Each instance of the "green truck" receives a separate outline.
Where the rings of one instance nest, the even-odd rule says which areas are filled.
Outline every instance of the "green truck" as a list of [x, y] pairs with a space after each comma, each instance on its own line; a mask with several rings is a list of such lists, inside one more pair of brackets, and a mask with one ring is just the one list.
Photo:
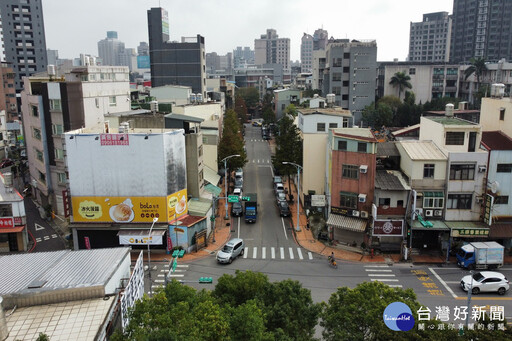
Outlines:
[[253, 193], [250, 193], [243, 197], [243, 199], [245, 202], [245, 222], [250, 223], [255, 223], [257, 218], [257, 194]]

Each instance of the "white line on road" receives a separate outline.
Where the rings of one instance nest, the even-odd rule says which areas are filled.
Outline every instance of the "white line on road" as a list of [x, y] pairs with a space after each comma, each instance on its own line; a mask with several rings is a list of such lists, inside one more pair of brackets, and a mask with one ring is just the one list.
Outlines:
[[386, 267], [384, 268], [389, 268], [389, 266], [387, 265], [366, 265], [363, 267], [371, 267], [382, 268]]
[[53, 238], [57, 238], [58, 237], [57, 234], [54, 234], [50, 236]]
[[428, 268], [447, 290], [451, 293], [454, 298], [458, 298], [457, 297], [453, 291], [449, 287], [441, 278], [434, 270], [433, 268]]
[[45, 228], [45, 227], [40, 225], [36, 223], [34, 224], [35, 230], [35, 231], [42, 230], [46, 229]]
[[157, 279], [153, 281], [156, 283], [163, 283], [166, 281], [164, 280], [159, 280]]
[[50, 239], [50, 236], [45, 236], [43, 237], [45, 241]]
[[365, 269], [365, 271], [382, 272], [392, 272], [392, 270], [390, 269]]
[[253, 259], [257, 258], [257, 247], [254, 247], [253, 250]]
[[170, 274], [169, 277], [184, 277], [184, 274]]
[[401, 288], [404, 286], [400, 285], [387, 285], [390, 287], [396, 287]]
[[309, 260], [312, 260], [313, 258], [313, 256], [311, 252], [308, 252]]
[[237, 220], [238, 226], [238, 238], [240, 238], [240, 218], [239, 216]]
[[187, 268], [190, 266], [188, 265], [182, 265], [178, 264], [177, 267]]
[[42, 241], [41, 238], [36, 238], [36, 242], [41, 242]]
[[293, 250], [290, 246], [289, 251], [290, 259], [294, 259]]
[[445, 281], [446, 284], [458, 284], [461, 282], [459, 281]]
[[280, 253], [281, 259], [284, 259], [284, 247], [280, 247]]
[[281, 218], [283, 229], [284, 234], [286, 239], [288, 240], [288, 239], [285, 226], [284, 220], [281, 216]]
[[368, 276], [379, 277], [397, 277], [393, 274], [368, 274]]
[[275, 259], [275, 248], [273, 247], [271, 247], [271, 258], [274, 259]]
[[248, 256], [248, 247], [245, 247], [244, 252], [243, 258], [246, 259]]
[[303, 260], [303, 256], [300, 248], [297, 248], [297, 252], [300, 260]]
[[371, 281], [389, 282], [398, 282], [398, 279], [371, 279]]
[[262, 259], [266, 259], [266, 247], [262, 247]]

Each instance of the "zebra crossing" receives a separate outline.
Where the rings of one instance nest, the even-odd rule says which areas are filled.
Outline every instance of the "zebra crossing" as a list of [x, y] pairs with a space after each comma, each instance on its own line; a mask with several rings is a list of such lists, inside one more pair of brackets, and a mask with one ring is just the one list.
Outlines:
[[251, 163], [258, 164], [271, 164], [271, 160], [269, 159], [254, 159], [250, 161]]
[[57, 238], [59, 236], [56, 234], [51, 234], [53, 235], [49, 236], [48, 235], [41, 238], [42, 237], [35, 238], [36, 242], [39, 243], [43, 241], [47, 241], [48, 240]]
[[165, 264], [164, 266], [163, 264], [163, 269], [160, 269], [159, 273], [157, 275], [157, 279], [153, 280], [152, 288], [154, 289], [155, 288], [164, 286], [166, 281], [164, 277], [168, 276], [168, 280], [176, 279], [179, 280], [185, 276], [185, 273], [188, 269], [189, 265], [185, 264], [177, 264], [176, 268], [172, 274], [168, 274], [169, 272], [169, 264]]
[[365, 265], [364, 267], [371, 281], [378, 281], [388, 285], [388, 286], [402, 288], [402, 285], [398, 284], [398, 280], [389, 265]]
[[243, 257], [245, 259], [275, 259], [286, 260], [284, 259], [293, 260], [297, 259], [300, 260], [313, 260], [313, 254], [308, 251], [306, 255], [303, 255], [301, 248], [286, 247], [269, 247], [271, 248], [263, 247], [260, 248], [256, 247], [245, 247]]
[[245, 140], [247, 144], [247, 142], [267, 142], [266, 140], [262, 139], [247, 139]]

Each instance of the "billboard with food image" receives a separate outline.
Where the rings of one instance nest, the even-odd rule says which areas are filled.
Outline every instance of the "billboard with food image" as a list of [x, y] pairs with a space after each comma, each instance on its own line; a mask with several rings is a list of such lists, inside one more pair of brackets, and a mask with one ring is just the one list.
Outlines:
[[177, 192], [167, 196], [167, 205], [168, 221], [171, 221], [182, 216], [186, 214], [188, 210], [187, 209], [188, 200], [187, 195], [187, 189], [184, 189]]
[[153, 218], [157, 217], [160, 221], [165, 222], [167, 215], [167, 206], [165, 197], [115, 197], [98, 196], [94, 197], [72, 197], [73, 217], [74, 222], [104, 222], [127, 223], [149, 223], [153, 222]]

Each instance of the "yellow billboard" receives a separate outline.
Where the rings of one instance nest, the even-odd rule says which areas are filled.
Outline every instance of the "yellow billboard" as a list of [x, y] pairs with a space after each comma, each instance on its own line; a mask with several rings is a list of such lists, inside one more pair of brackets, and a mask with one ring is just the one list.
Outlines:
[[152, 222], [155, 217], [159, 218], [160, 222], [167, 222], [167, 205], [165, 197], [114, 197], [98, 196], [96, 197], [72, 197], [73, 217], [75, 222], [105, 222], [128, 223]]
[[187, 207], [188, 203], [187, 192], [187, 188], [167, 196], [167, 207], [168, 221], [171, 221], [184, 215], [188, 212]]

